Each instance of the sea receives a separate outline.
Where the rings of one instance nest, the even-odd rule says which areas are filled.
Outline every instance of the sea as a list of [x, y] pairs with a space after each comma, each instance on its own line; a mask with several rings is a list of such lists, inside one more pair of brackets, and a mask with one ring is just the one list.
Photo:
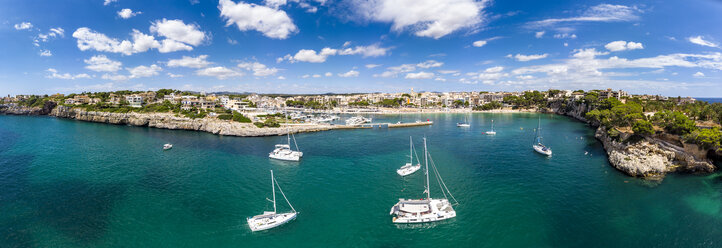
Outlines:
[[696, 98], [696, 100], [701, 101], [705, 101], [709, 103], [722, 103], [722, 98]]
[[[336, 130], [294, 135], [304, 156], [300, 162], [270, 161], [268, 154], [276, 143], [286, 143], [286, 137], [236, 137], [215, 135], [208, 133], [93, 123], [50, 117], [0, 116], [0, 247], [526, 247], [722, 247], [722, 177], [718, 174], [670, 174], [661, 182], [652, 182], [627, 176], [610, 166], [602, 146], [593, 136], [593, 128], [564, 116], [530, 113], [477, 113], [473, 114], [413, 114], [372, 116], [375, 122], [407, 122], [431, 120], [434, 125], [421, 127]], [[389, 209], [401, 198], [420, 198], [424, 196], [424, 174], [421, 170], [402, 179], [395, 171], [409, 160], [409, 137], [413, 138], [417, 153], [423, 154], [422, 138], [426, 137], [428, 150], [445, 184], [458, 202], [456, 218], [429, 224], [393, 224]], [[251, 232], [245, 218], [272, 210], [270, 173], [271, 169], [289, 201], [299, 213], [296, 220], [269, 231]], [[531, 146], [539, 122], [544, 143], [553, 150], [553, 157], [536, 154]], [[432, 175], [431, 198], [444, 197]], [[279, 212], [291, 210], [277, 194]], [[495, 136], [485, 135], [494, 120]], [[458, 128], [456, 122], [471, 123], [470, 128]], [[164, 143], [174, 144], [172, 150], [162, 151]]]

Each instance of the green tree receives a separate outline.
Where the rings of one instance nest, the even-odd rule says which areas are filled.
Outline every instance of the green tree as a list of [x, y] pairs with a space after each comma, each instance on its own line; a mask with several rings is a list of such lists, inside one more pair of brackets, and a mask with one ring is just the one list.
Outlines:
[[652, 123], [646, 120], [638, 120], [634, 122], [632, 129], [635, 134], [645, 136], [654, 134], [654, 129]]

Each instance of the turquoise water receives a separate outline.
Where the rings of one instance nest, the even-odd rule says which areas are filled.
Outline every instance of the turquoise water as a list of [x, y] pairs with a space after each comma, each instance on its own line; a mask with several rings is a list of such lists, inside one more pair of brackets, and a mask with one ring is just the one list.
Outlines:
[[[283, 137], [240, 138], [218, 136], [206, 133], [99, 124], [46, 117], [0, 116], [0, 247], [425, 247], [720, 247], [722, 239], [722, 179], [714, 175], [670, 175], [659, 185], [624, 176], [609, 166], [600, 143], [593, 138], [593, 130], [580, 123], [558, 115], [516, 114], [446, 114], [374, 116], [375, 120], [391, 122], [430, 119], [436, 122], [433, 126], [395, 129], [345, 130], [300, 134], [296, 137], [305, 157], [300, 163], [270, 161], [267, 156], [274, 144], [285, 141]], [[458, 217], [449, 221], [419, 225], [394, 225], [388, 213], [399, 197], [422, 198], [423, 172], [402, 179], [394, 171], [407, 161], [409, 135], [414, 136], [417, 147], [421, 147], [421, 137], [427, 135], [429, 149], [448, 187], [460, 202], [456, 209]], [[269, 173], [271, 169], [291, 202], [300, 213], [295, 221], [270, 231], [251, 233], [244, 218], [271, 209]], [[531, 144], [539, 115], [542, 121], [545, 143], [553, 149], [554, 157], [547, 158], [533, 152]], [[495, 120], [496, 136], [486, 136], [491, 119]], [[468, 118], [472, 126], [466, 129], [454, 125]], [[162, 152], [163, 143], [174, 143], [173, 150]], [[441, 193], [432, 184], [432, 197]], [[289, 209], [285, 204], [279, 204], [280, 211]]]

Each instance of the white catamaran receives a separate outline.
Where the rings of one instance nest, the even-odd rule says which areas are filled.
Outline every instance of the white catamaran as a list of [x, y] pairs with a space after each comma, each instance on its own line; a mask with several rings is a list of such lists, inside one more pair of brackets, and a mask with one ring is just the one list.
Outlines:
[[497, 133], [494, 130], [494, 122], [495, 121], [491, 120], [491, 131], [487, 131], [485, 134], [490, 135], [494, 135]]
[[397, 170], [397, 173], [401, 176], [406, 176], [412, 174], [420, 169], [421, 167], [417, 156], [417, 164], [414, 165], [413, 162], [414, 149], [413, 146], [412, 138], [410, 136], [410, 153], [409, 158], [410, 156], [410, 162], [401, 167]]
[[[426, 138], [424, 138], [424, 151], [425, 163], [426, 185], [424, 193], [426, 193], [426, 199], [401, 199], [391, 208], [390, 215], [395, 216], [391, 219], [393, 223], [422, 223], [439, 221], [456, 217], [456, 213], [452, 206], [458, 203], [446, 186], [440, 176], [432, 158], [431, 162], [437, 181], [445, 198], [439, 199], [434, 199], [430, 198], [429, 167], [430, 156], [426, 146]], [[447, 194], [456, 202], [452, 205], [446, 197]]]
[[538, 127], [536, 130], [536, 136], [535, 141], [533, 145], [533, 149], [537, 152], [544, 155], [551, 156], [552, 154], [552, 150], [544, 145], [542, 143], [542, 139], [540, 131], [540, 118], [539, 121]]
[[[288, 144], [276, 144], [274, 149], [269, 155], [270, 158], [275, 159], [289, 161], [299, 161], [303, 154], [299, 149], [294, 136], [293, 136], [289, 129], [288, 134]], [[296, 150], [292, 150], [290, 146], [292, 136], [294, 143]]]
[[[247, 222], [249, 226], [252, 231], [258, 231], [270, 229], [284, 224], [296, 218], [298, 213], [293, 207], [288, 200], [282, 190], [280, 186], [276, 181], [273, 175], [273, 171], [271, 169], [271, 179], [273, 195], [273, 212], [266, 211], [262, 214], [247, 218]], [[277, 213], [276, 205], [275, 188], [277, 185], [280, 192], [290, 207], [293, 212], [281, 213]]]

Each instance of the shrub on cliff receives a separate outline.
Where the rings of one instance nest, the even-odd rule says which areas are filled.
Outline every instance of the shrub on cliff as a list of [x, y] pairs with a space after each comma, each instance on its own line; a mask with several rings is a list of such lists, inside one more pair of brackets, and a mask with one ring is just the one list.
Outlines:
[[632, 129], [634, 133], [634, 134], [639, 135], [645, 136], [646, 135], [650, 135], [654, 134], [654, 130], [651, 122], [644, 120], [638, 120], [633, 124]]
[[685, 115], [679, 111], [669, 112], [671, 111], [662, 111], [657, 113], [653, 116], [652, 120], [659, 125], [665, 128], [665, 132], [666, 131], [673, 134], [682, 135], [688, 134], [696, 129], [695, 122], [691, 120]]
[[234, 111], [232, 115], [232, 120], [237, 122], [246, 123], [250, 123], [252, 122], [251, 119], [248, 118], [241, 114], [241, 113]]
[[693, 143], [700, 145], [703, 149], [709, 149], [716, 148], [722, 146], [722, 132], [717, 127], [712, 129], [704, 129], [696, 130], [692, 132], [686, 136], [687, 141]]

